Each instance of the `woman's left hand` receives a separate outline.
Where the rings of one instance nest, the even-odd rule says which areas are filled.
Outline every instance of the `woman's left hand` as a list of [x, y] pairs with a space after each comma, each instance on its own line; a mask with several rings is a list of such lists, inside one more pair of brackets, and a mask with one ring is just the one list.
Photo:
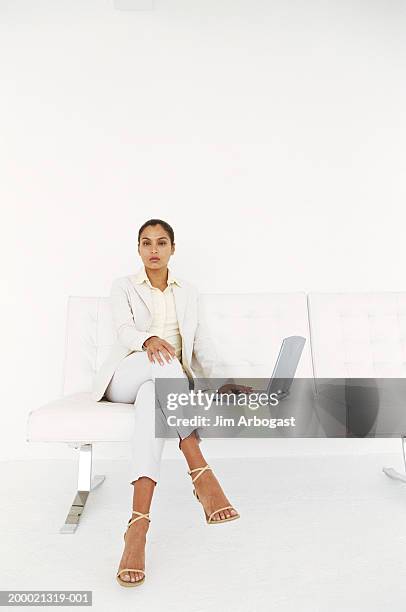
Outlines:
[[252, 392], [253, 388], [252, 386], [248, 386], [230, 383], [227, 383], [218, 389], [217, 393], [233, 393], [237, 394], [242, 393], [247, 393]]

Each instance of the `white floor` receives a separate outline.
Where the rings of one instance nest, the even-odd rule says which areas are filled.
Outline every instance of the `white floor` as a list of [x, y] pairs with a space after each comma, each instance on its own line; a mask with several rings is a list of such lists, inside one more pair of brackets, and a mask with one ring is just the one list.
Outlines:
[[58, 533], [73, 497], [76, 476], [74, 464], [66, 461], [1, 462], [1, 590], [93, 590], [93, 610], [183, 612], [236, 611], [353, 612], [404, 612], [406, 592], [406, 484], [388, 479], [382, 472], [383, 465], [401, 468], [401, 454], [381, 454], [360, 456], [288, 457], [209, 460], [230, 500], [240, 512], [241, 519], [219, 526], [206, 526], [202, 507], [192, 494], [191, 480], [183, 460], [163, 460], [161, 481], [157, 486], [151, 510], [152, 521], [147, 537], [145, 582], [141, 587], [124, 589], [114, 579], [123, 548], [123, 534], [130, 512], [132, 488], [129, 484], [126, 463], [121, 461], [95, 462], [96, 473], [106, 473], [106, 481], [91, 494], [77, 531], [73, 536]]

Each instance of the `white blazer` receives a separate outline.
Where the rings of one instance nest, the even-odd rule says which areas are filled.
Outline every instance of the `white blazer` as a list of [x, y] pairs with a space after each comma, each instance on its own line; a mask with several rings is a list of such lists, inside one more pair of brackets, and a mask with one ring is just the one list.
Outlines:
[[[96, 401], [101, 400], [110, 381], [120, 361], [134, 351], [142, 351], [142, 344], [151, 334], [147, 332], [152, 323], [153, 307], [150, 287], [146, 283], [136, 284], [135, 279], [140, 270], [135, 274], [117, 278], [113, 282], [110, 294], [110, 302], [116, 334], [116, 340], [107, 358], [94, 377], [91, 396]], [[198, 290], [193, 284], [179, 278], [180, 285], [172, 284], [180, 334], [182, 339], [182, 365], [194, 389], [212, 389], [219, 386], [202, 379], [217, 377], [215, 372], [219, 356], [210, 338]], [[232, 378], [221, 378], [221, 385], [227, 382], [235, 382]], [[197, 385], [196, 377], [202, 380]]]

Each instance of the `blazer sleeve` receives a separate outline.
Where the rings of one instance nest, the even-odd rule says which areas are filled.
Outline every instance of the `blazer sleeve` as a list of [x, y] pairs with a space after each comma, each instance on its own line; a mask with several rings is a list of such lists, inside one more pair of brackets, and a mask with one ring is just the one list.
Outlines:
[[113, 281], [110, 294], [110, 303], [112, 312], [113, 320], [117, 335], [117, 341], [123, 346], [132, 351], [143, 351], [142, 346], [145, 340], [151, 336], [151, 333], [138, 330], [136, 327], [134, 315], [132, 310], [130, 304], [125, 286], [125, 279], [119, 278]]
[[216, 391], [224, 384], [237, 382], [232, 378], [226, 378], [218, 376], [219, 362], [221, 356], [217, 350], [215, 345], [211, 338], [205, 310], [200, 294], [197, 291], [197, 309], [198, 317], [194, 340], [191, 366], [198, 378], [194, 385], [195, 390], [201, 389], [203, 391]]

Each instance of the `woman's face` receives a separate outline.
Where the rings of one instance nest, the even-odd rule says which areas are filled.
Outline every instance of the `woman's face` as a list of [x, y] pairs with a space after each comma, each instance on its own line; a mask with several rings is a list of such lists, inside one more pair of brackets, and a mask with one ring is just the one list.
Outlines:
[[171, 244], [170, 238], [168, 234], [160, 224], [153, 226], [147, 226], [143, 231], [141, 235], [138, 250], [144, 264], [145, 268], [155, 269], [166, 268], [169, 260], [175, 249], [175, 246]]

